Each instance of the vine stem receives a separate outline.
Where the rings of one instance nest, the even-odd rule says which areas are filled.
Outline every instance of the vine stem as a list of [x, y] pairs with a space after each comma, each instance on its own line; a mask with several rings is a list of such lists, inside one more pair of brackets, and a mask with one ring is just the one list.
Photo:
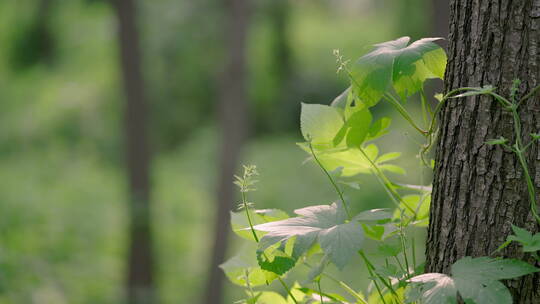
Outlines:
[[250, 214], [249, 215], [249, 210], [246, 197], [245, 191], [241, 191], [242, 195], [242, 201], [246, 214], [247, 219], [250, 227], [250, 229], [255, 240], [258, 244], [259, 240], [258, 237], [253, 226], [253, 225]]
[[[259, 243], [259, 239], [255, 231], [251, 217], [249, 213], [249, 207], [247, 201], [246, 195], [246, 191], [241, 191], [242, 195], [242, 203], [246, 212], [246, 214], [250, 228], [256, 242]], [[292, 293], [290, 289], [280, 276], [277, 277], [278, 280], [284, 288], [295, 304], [299, 304], [298, 302]], [[263, 253], [264, 256], [267, 260], [268, 258], [265, 253]]]
[[540, 217], [537, 210], [536, 191], [531, 177], [528, 169], [528, 165], [524, 155], [525, 148], [523, 148], [521, 137], [521, 123], [519, 115], [517, 111], [517, 104], [513, 104], [510, 108], [513, 117], [516, 140], [514, 152], [518, 158], [520, 164], [524, 172], [528, 190], [530, 202], [530, 208], [533, 215], [536, 221], [540, 224]]
[[[321, 275], [331, 280], [342, 287], [342, 288], [362, 304], [369, 304], [364, 298], [353, 289], [344, 282], [338, 279], [337, 279], [331, 275], [324, 272], [322, 272]], [[311, 269], [313, 269], [313, 267], [307, 263], [305, 262], [302, 264]]]
[[[517, 102], [512, 97], [513, 102], [491, 91], [487, 92], [480, 92], [478, 93], [492, 96], [498, 102], [502, 105], [504, 109], [508, 110], [512, 113], [515, 137], [516, 137], [514, 147], [509, 147], [516, 155], [524, 173], [527, 185], [530, 202], [530, 209], [536, 221], [540, 224], [540, 218], [538, 212], [535, 187], [529, 172], [528, 165], [525, 157], [524, 152], [531, 145], [532, 141], [523, 147], [521, 129], [521, 122], [518, 111], [517, 111], [520, 104], [540, 91], [540, 86], [537, 86]], [[436, 117], [445, 101], [453, 97], [454, 94], [465, 91], [475, 91], [479, 89], [475, 88], [469, 87], [464, 87], [453, 90], [446, 94], [437, 106], [428, 131], [430, 135], [433, 133]], [[422, 151], [426, 152], [431, 144]]]
[[393, 294], [397, 296], [396, 291], [392, 288], [391, 284], [389, 284], [379, 275], [373, 272], [375, 268], [371, 262], [369, 260], [362, 250], [361, 249], [358, 253], [362, 258], [371, 277], [373, 277], [373, 282], [375, 286], [381, 300], [384, 304], [386, 304], [386, 300], [385, 300], [381, 290], [375, 278], [379, 278], [379, 279]]
[[246, 284], [250, 293], [252, 299], [254, 298], [254, 294], [253, 290], [249, 281], [249, 272], [246, 268], [245, 273]]
[[349, 220], [351, 220], [351, 215], [348, 208], [347, 204], [345, 200], [342, 192], [337, 185], [332, 177], [329, 173], [323, 166], [319, 159], [318, 159], [310, 141], [308, 141], [308, 144], [312, 155], [314, 159], [318, 165], [323, 171], [330, 181], [341, 200], [345, 211]]
[[518, 105], [522, 102], [533, 96], [537, 93], [538, 93], [540, 89], [540, 85], [536, 87], [527, 94], [522, 98], [519, 100]]
[[317, 284], [320, 297], [321, 304], [324, 304], [323, 296], [320, 282], [321, 281], [320, 277], [317, 281]]
[[419, 127], [414, 121], [411, 116], [408, 112], [395, 97], [387, 93], [383, 95], [383, 98], [391, 103], [402, 116], [404, 119], [408, 121], [410, 125], [424, 136], [427, 136], [428, 132]]
[[384, 304], [387, 304], [382, 294], [382, 292], [374, 276], [374, 274], [371, 268], [373, 266], [369, 262], [361, 250], [359, 253], [363, 259], [366, 265], [366, 267], [371, 277], [373, 277], [373, 279], [372, 280], [375, 286], [380, 298]]
[[359, 147], [359, 150], [362, 154], [368, 161], [372, 167], [375, 172], [374, 172], [383, 186], [387, 191], [387, 192], [395, 204], [400, 208], [400, 201], [408, 210], [412, 212], [415, 217], [416, 215], [416, 211], [406, 204], [404, 202], [401, 196], [393, 189], [392, 184], [385, 175], [378, 167], [368, 156], [365, 152], [362, 147]]

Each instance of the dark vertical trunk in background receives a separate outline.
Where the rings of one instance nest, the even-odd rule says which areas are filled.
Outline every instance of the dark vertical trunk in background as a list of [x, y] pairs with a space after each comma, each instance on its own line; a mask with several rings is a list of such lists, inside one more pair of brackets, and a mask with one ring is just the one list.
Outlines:
[[49, 64], [53, 63], [56, 56], [56, 41], [53, 29], [51, 24], [53, 19], [54, 0], [39, 0], [36, 6], [36, 10], [33, 17], [29, 23], [22, 23], [22, 29], [21, 27], [10, 46], [6, 45], [9, 49], [9, 65], [16, 71], [27, 68], [39, 63], [44, 63]]
[[[440, 115], [441, 126], [436, 154], [436, 163], [430, 225], [428, 232], [426, 269], [430, 272], [448, 272], [451, 264], [463, 256], [487, 256], [504, 242], [511, 229], [511, 223], [538, 232], [537, 226], [529, 210], [529, 203], [523, 172], [515, 156], [497, 146], [485, 145], [486, 140], [502, 136], [513, 140], [512, 116], [501, 109], [500, 105], [487, 97], [466, 97], [447, 102]], [[540, 84], [540, 0], [507, 1], [503, 0], [451, 0], [450, 5], [450, 26], [448, 63], [445, 82], [445, 91], [465, 86], [495, 85], [499, 94], [508, 96], [513, 78], [520, 78], [523, 82], [520, 89], [520, 95]], [[540, 303], [540, 279], [539, 274], [508, 282], [514, 297], [514, 303]], [[530, 142], [529, 133], [540, 130], [540, 97], [533, 97], [520, 106], [524, 143]], [[527, 151], [530, 168], [536, 186], [540, 188], [540, 145], [534, 145]], [[504, 255], [534, 261], [527, 255], [523, 255], [517, 246], [509, 246]]]
[[[290, 5], [288, 0], [271, 0], [266, 7], [272, 29], [271, 40], [272, 71], [268, 71], [273, 74], [276, 80], [276, 99], [270, 104], [265, 117], [266, 123], [270, 124], [270, 131], [279, 131], [288, 130], [296, 124], [296, 118], [298, 103], [290, 97], [292, 74], [292, 53], [288, 36]], [[267, 116], [269, 111], [272, 117]]]
[[147, 107], [145, 97], [143, 77], [141, 71], [141, 58], [139, 42], [139, 33], [137, 29], [136, 18], [137, 14], [135, 0], [114, 0], [118, 21], [118, 29], [121, 66], [126, 102], [125, 107], [125, 154], [128, 178], [129, 192], [129, 236], [130, 242], [128, 252], [127, 287], [128, 304], [141, 304], [156, 303], [153, 276], [153, 259], [150, 214], [150, 180], [149, 176], [150, 164], [150, 155], [147, 136]]
[[246, 74], [246, 39], [249, 20], [249, 13], [248, 0], [225, 0], [224, 3], [227, 19], [224, 35], [227, 44], [226, 51], [227, 52], [225, 65], [220, 80], [220, 93], [217, 110], [219, 118], [219, 126], [221, 143], [219, 154], [219, 170], [216, 201], [217, 205], [212, 254], [206, 287], [203, 291], [204, 304], [222, 304], [224, 275], [218, 267], [224, 260], [230, 227], [229, 222], [229, 212], [235, 207], [235, 191], [233, 183], [233, 179], [243, 144], [246, 137], [247, 121]]

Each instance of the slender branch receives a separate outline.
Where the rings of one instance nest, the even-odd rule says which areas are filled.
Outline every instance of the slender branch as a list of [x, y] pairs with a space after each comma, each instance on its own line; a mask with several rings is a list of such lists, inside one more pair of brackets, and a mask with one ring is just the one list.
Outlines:
[[253, 221], [252, 223], [251, 217], [249, 213], [249, 209], [246, 197], [245, 191], [241, 191], [242, 199], [242, 203], [245, 210], [247, 219], [250, 227], [250, 229], [255, 240], [258, 244], [259, 240], [258, 237], [253, 226]]
[[320, 277], [317, 281], [318, 291], [319, 291], [320, 299], [321, 304], [323, 304], [324, 303], [322, 291], [320, 281], [321, 281]]
[[391, 194], [390, 196], [399, 208], [400, 204], [396, 201], [396, 199], [404, 205], [408, 210], [412, 212], [415, 217], [416, 215], [416, 211], [406, 204], [404, 202], [402, 198], [392, 186], [392, 184], [388, 179], [386, 176], [378, 167], [368, 156], [365, 152], [362, 147], [359, 147], [359, 150], [362, 154], [368, 161], [371, 165], [376, 174], [375, 175], [380, 178], [380, 180], [386, 190]]
[[298, 302], [292, 293], [290, 289], [287, 285], [283, 280], [282, 278], [278, 276], [277, 278], [278, 280], [287, 292], [288, 294], [291, 298], [295, 304], [299, 304]]
[[[342, 288], [357, 300], [363, 304], [369, 304], [364, 298], [353, 289], [344, 282], [336, 278], [331, 275], [324, 272], [322, 272], [321, 275], [331, 280], [342, 287]], [[302, 264], [310, 269], [313, 269], [313, 266], [305, 262]]]
[[[246, 191], [247, 187], [246, 180], [245, 178], [242, 186], [243, 186], [241, 190], [242, 196], [242, 200], [243, 206], [246, 211], [246, 214], [250, 228], [256, 242], [259, 243], [259, 238], [258, 238], [254, 228], [253, 225], [249, 212], [249, 208], [246, 196]], [[278, 280], [287, 292], [295, 304], [298, 304], [298, 302], [292, 293], [290, 289], [280, 276], [277, 277]], [[263, 251], [263, 255], [267, 260], [268, 258], [264, 252]]]
[[319, 167], [323, 170], [325, 174], [328, 178], [335, 189], [342, 202], [342, 204], [349, 220], [351, 219], [351, 217], [347, 204], [345, 200], [342, 192], [337, 185], [332, 177], [329, 173], [324, 167], [317, 157], [315, 152], [310, 141], [308, 141], [308, 144], [312, 155]]
[[253, 290], [249, 281], [249, 271], [247, 268], [245, 271], [245, 276], [246, 284], [250, 293], [250, 295], [252, 299], [254, 298], [254, 294]]
[[540, 85], [536, 87], [527, 94], [524, 97], [519, 100], [518, 105], [522, 102], [533, 96], [537, 93], [538, 93], [540, 89]]
[[363, 260], [370, 275], [373, 279], [372, 280], [380, 297], [381, 301], [385, 304], [387, 304], [385, 300], [381, 290], [377, 282], [376, 281], [375, 276], [371, 268], [374, 266], [372, 265], [364, 254], [362, 250], [360, 250], [359, 253]]
[[428, 132], [420, 128], [414, 121], [411, 116], [408, 112], [395, 97], [387, 93], [383, 95], [384, 99], [390, 102], [403, 117], [406, 120], [410, 123], [413, 128], [414, 128], [424, 136], [425, 136], [429, 133]]

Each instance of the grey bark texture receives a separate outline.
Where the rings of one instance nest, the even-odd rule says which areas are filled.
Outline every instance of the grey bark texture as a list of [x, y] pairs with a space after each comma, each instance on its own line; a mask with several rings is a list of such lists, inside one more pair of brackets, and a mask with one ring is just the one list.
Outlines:
[[141, 68], [141, 58], [139, 42], [139, 32], [137, 28], [137, 8], [134, 0], [114, 0], [115, 9], [118, 19], [118, 33], [120, 57], [125, 99], [125, 152], [129, 197], [129, 238], [128, 261], [126, 285], [127, 300], [128, 304], [157, 304], [154, 282], [154, 258], [152, 243], [150, 204], [150, 163], [151, 159], [148, 141], [147, 114], [147, 105]]
[[[529, 210], [529, 202], [523, 172], [516, 157], [499, 146], [486, 146], [485, 141], [501, 136], [513, 140], [512, 116], [490, 97], [467, 97], [448, 101], [440, 114], [440, 128], [439, 139], [436, 149], [436, 162], [431, 213], [426, 252], [426, 271], [449, 273], [451, 264], [463, 256], [488, 256], [502, 244], [510, 233], [512, 224], [538, 232], [538, 227]], [[522, 96], [540, 83], [540, 0], [451, 0], [450, 5], [450, 27], [448, 45], [448, 62], [445, 80], [445, 91], [460, 87], [491, 85], [496, 86], [500, 95], [509, 96], [512, 80], [518, 78], [523, 80], [518, 94]], [[507, 282], [516, 303], [540, 303], [540, 276], [536, 274]], [[522, 104], [519, 111], [522, 122], [523, 143], [527, 144], [530, 140], [529, 133], [540, 131], [540, 98], [536, 96]], [[540, 148], [535, 144], [526, 152], [530, 171], [536, 187], [540, 188]], [[534, 264], [534, 259], [522, 253], [518, 246], [511, 245], [499, 255], [523, 259]]]
[[224, 35], [227, 43], [225, 65], [220, 80], [219, 98], [217, 106], [217, 112], [219, 120], [220, 134], [219, 171], [216, 198], [217, 209], [213, 236], [213, 246], [206, 286], [202, 293], [203, 303], [210, 304], [223, 304], [223, 285], [225, 277], [222, 270], [217, 267], [223, 262], [228, 245], [228, 237], [230, 233], [230, 218], [229, 213], [235, 206], [235, 193], [233, 176], [237, 168], [244, 141], [247, 135], [248, 121], [247, 123], [248, 109], [246, 86], [246, 41], [249, 22], [249, 0], [225, 0], [224, 5], [228, 24], [225, 28]]

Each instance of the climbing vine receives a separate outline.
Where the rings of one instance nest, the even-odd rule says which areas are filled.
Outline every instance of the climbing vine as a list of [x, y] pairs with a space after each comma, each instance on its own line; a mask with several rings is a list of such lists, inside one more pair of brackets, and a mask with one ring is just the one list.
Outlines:
[[[308, 206], [295, 210], [293, 217], [277, 209], [257, 210], [247, 197], [254, 188], [258, 173], [254, 166], [245, 166], [243, 175], [235, 178], [242, 197], [238, 212], [231, 212], [231, 221], [234, 232], [246, 240], [247, 245], [240, 253], [221, 265], [228, 278], [234, 283], [246, 288], [246, 297], [238, 303], [361, 303], [365, 304], [424, 303], [457, 303], [459, 296], [467, 303], [486, 304], [512, 304], [511, 292], [499, 281], [526, 275], [540, 270], [524, 261], [489, 257], [465, 257], [452, 264], [451, 275], [425, 272], [415, 247], [414, 236], [408, 233], [410, 227], [427, 227], [429, 220], [429, 207], [431, 199], [431, 185], [415, 185], [392, 182], [391, 174], [403, 174], [404, 170], [392, 162], [400, 156], [399, 152], [380, 153], [376, 141], [390, 131], [391, 118], [385, 117], [375, 120], [372, 114], [375, 106], [382, 101], [389, 104], [426, 140], [419, 148], [420, 166], [431, 169], [434, 162], [428, 154], [437, 137], [437, 116], [443, 104], [453, 99], [476, 95], [489, 95], [505, 110], [512, 113], [515, 136], [514, 143], [502, 137], [485, 143], [499, 146], [514, 153], [520, 164], [529, 191], [530, 211], [539, 224], [535, 189], [524, 153], [532, 144], [540, 139], [540, 134], [529, 134], [527, 143], [523, 142], [520, 119], [517, 111], [520, 104], [540, 89], [536, 88], [522, 98], [517, 98], [518, 80], [514, 81], [510, 96], [506, 98], [497, 94], [495, 87], [467, 87], [436, 95], [437, 102], [434, 107], [423, 89], [426, 79], [443, 79], [446, 65], [446, 53], [435, 42], [436, 38], [425, 38], [409, 44], [409, 37], [402, 38], [375, 45], [373, 50], [352, 64], [335, 51], [339, 72], [346, 73], [351, 85], [329, 105], [302, 103], [300, 128], [305, 141], [298, 144], [319, 167], [336, 193], [336, 200], [323, 205]], [[394, 209], [373, 209], [354, 214], [342, 187], [354, 186], [356, 180], [375, 177], [394, 205]], [[368, 272], [363, 274], [371, 283], [365, 291], [350, 285], [326, 272], [326, 268], [330, 263], [343, 270], [355, 257], [364, 264]], [[513, 226], [514, 235], [510, 235], [499, 251], [513, 241], [521, 244], [524, 252], [529, 252], [539, 260], [540, 233], [533, 234], [525, 229]], [[283, 277], [301, 266], [309, 268], [309, 272], [303, 281], [288, 285]], [[412, 96], [420, 96], [421, 117], [415, 117], [406, 107], [412, 103]], [[328, 279], [342, 288], [342, 293], [326, 293], [323, 285]], [[270, 284], [275, 280], [279, 282], [286, 296], [263, 289]], [[365, 251], [366, 242], [374, 242], [377, 248], [376, 256]]]

